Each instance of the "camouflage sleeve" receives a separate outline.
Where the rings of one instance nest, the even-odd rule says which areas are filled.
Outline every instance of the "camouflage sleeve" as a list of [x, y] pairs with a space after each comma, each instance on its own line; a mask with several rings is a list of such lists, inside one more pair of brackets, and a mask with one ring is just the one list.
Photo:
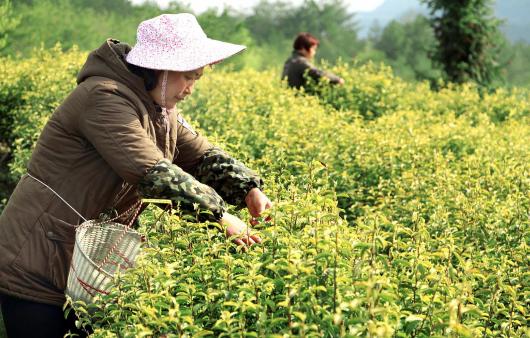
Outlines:
[[179, 167], [166, 159], [162, 159], [154, 165], [140, 181], [138, 185], [138, 191], [142, 197], [170, 199], [178, 206], [183, 213], [194, 215], [198, 214], [198, 221], [219, 221], [226, 210], [226, 205], [222, 198], [209, 186], [201, 183], [192, 176], [184, 171]]
[[256, 187], [260, 188], [263, 183], [259, 176], [239, 161], [233, 158], [222, 150], [215, 147], [208, 150], [203, 156], [203, 158], [196, 171], [195, 177], [203, 183], [212, 187], [229, 203], [241, 208], [245, 206], [245, 198], [247, 194], [252, 188]]
[[334, 74], [330, 72], [323, 71], [312, 66], [308, 69], [308, 71], [307, 72], [309, 76], [316, 80], [318, 80], [324, 77], [328, 79], [329, 79], [330, 83], [335, 84], [339, 83], [340, 81], [340, 77], [339, 77]]

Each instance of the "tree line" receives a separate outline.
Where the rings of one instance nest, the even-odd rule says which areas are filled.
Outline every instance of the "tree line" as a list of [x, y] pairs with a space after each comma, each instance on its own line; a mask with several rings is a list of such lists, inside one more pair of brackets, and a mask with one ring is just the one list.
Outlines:
[[[257, 69], [280, 68], [290, 53], [293, 38], [298, 32], [309, 31], [322, 41], [317, 58], [333, 63], [340, 59], [361, 64], [368, 62], [381, 62], [391, 65], [397, 75], [407, 80], [427, 80], [434, 83], [441, 78], [454, 82], [474, 81], [488, 85], [530, 86], [530, 45], [523, 43], [510, 43], [497, 29], [498, 21], [491, 13], [491, 0], [463, 0], [456, 5], [450, 0], [421, 0], [429, 6], [432, 14], [428, 17], [414, 13], [409, 13], [383, 27], [373, 25], [367, 38], [359, 38], [359, 26], [353, 13], [348, 12], [347, 6], [343, 0], [333, 0], [321, 1], [307, 0], [296, 6], [287, 1], [263, 0], [248, 13], [242, 13], [229, 8], [221, 12], [210, 10], [197, 15], [201, 24], [209, 36], [247, 45], [248, 51], [226, 64], [236, 69], [248, 67]], [[35, 48], [50, 48], [59, 42], [64, 50], [76, 45], [83, 50], [96, 49], [106, 38], [111, 37], [133, 44], [138, 23], [163, 12], [193, 12], [179, 1], [172, 2], [167, 9], [162, 9], [152, 1], [135, 6], [128, 0], [19, 0], [15, 1], [1, 0], [0, 9], [0, 56], [29, 57]]]

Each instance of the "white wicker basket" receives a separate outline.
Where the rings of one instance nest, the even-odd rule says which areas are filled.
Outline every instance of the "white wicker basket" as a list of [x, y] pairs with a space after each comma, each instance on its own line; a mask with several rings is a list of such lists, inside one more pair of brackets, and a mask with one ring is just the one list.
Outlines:
[[66, 294], [71, 297], [73, 301], [82, 301], [89, 304], [97, 294], [108, 294], [115, 275], [118, 270], [124, 270], [133, 266], [136, 257], [139, 251], [142, 241], [142, 237], [140, 233], [125, 225], [109, 221], [105, 222], [91, 220], [83, 223], [77, 228], [74, 249], [67, 283]]

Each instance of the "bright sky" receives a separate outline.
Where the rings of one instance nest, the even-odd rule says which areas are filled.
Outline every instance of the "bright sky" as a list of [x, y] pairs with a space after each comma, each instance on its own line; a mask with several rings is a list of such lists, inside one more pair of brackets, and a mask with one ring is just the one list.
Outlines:
[[[225, 6], [229, 6], [234, 9], [240, 11], [245, 11], [251, 8], [257, 4], [260, 0], [188, 0], [178, 2], [184, 3], [188, 3], [194, 12], [200, 13], [209, 8], [214, 7], [219, 9]], [[344, 3], [349, 5], [350, 12], [368, 11], [372, 11], [383, 3], [385, 0], [345, 0]], [[158, 6], [165, 7], [171, 0], [153, 0], [160, 5]], [[302, 0], [292, 0], [291, 3], [296, 4], [302, 3]], [[136, 4], [144, 2], [144, 0], [132, 0], [132, 2]]]

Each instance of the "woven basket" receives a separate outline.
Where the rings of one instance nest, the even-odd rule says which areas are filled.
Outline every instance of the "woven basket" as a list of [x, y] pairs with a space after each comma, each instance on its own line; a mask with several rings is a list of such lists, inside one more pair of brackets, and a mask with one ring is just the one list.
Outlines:
[[67, 283], [66, 294], [71, 297], [73, 301], [82, 301], [87, 304], [92, 303], [94, 297], [98, 294], [108, 294], [115, 275], [120, 270], [124, 270], [132, 267], [142, 242], [141, 234], [125, 225], [109, 221], [103, 222], [91, 220], [83, 223], [77, 228], [74, 249]]

